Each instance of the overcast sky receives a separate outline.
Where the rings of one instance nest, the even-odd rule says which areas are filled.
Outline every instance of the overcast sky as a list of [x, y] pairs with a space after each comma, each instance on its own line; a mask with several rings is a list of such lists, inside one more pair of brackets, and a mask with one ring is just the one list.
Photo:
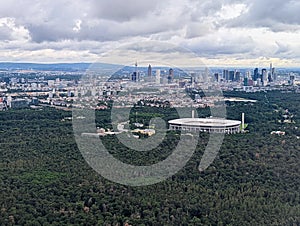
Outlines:
[[[300, 0], [294, 0], [150, 0], [30, 0], [0, 0], [0, 61], [49, 62], [93, 62], [105, 53], [130, 43], [142, 43], [146, 41], [159, 41], [162, 45], [172, 45], [184, 48], [193, 52], [208, 65], [227, 66], [235, 65], [246, 66], [262, 66], [267, 65], [272, 61], [275, 66], [300, 66]], [[146, 48], [149, 56], [156, 53], [165, 54], [169, 48]], [[138, 44], [135, 51], [142, 52], [145, 48], [139, 49]], [[172, 59], [179, 58], [179, 54], [173, 54]]]

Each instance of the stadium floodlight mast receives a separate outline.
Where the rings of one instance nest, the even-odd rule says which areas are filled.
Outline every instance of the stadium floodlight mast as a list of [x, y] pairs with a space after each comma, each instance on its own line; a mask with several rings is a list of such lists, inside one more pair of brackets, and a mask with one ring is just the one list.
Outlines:
[[[113, 156], [96, 133], [95, 110], [97, 107], [99, 95], [99, 90], [104, 89], [110, 90], [105, 86], [106, 82], [111, 81], [113, 77], [118, 71], [125, 67], [117, 65], [130, 65], [138, 59], [139, 65], [158, 65], [170, 68], [179, 68], [184, 72], [186, 66], [194, 65], [200, 68], [204, 68], [207, 74], [207, 69], [198, 56], [189, 50], [168, 43], [155, 41], [148, 41], [150, 42], [134, 43], [120, 47], [99, 58], [98, 62], [93, 63], [83, 76], [79, 82], [73, 104], [72, 115], [73, 121], [72, 121], [75, 138], [78, 147], [87, 163], [97, 172], [106, 179], [118, 183], [131, 186], [142, 186], [154, 184], [165, 180], [176, 173], [183, 168], [192, 156], [196, 148], [199, 137], [199, 132], [192, 135], [190, 131], [180, 133], [180, 138], [176, 146], [170, 155], [160, 162], [148, 165], [134, 165], [123, 162]], [[163, 84], [158, 84], [154, 77], [154, 81], [149, 87], [142, 81], [126, 82], [126, 91], [120, 90], [118, 95], [113, 98], [113, 103], [111, 111], [111, 120], [114, 131], [124, 130], [124, 122], [128, 121], [131, 108], [139, 99], [142, 93], [147, 93], [151, 87], [155, 93], [157, 99], [165, 99], [171, 101], [179, 98], [184, 102], [192, 102], [191, 97], [186, 93], [185, 89], [175, 89], [169, 90], [165, 88]], [[137, 139], [127, 133], [117, 133], [116, 136], [121, 144], [132, 150], [139, 151], [151, 151], [160, 145], [163, 141], [167, 133], [167, 123], [161, 118], [154, 118], [150, 120], [150, 124], [155, 124], [155, 135], [144, 139]], [[199, 171], [203, 171], [213, 162], [218, 153], [224, 137], [224, 134], [213, 133], [209, 135], [209, 140], [199, 164]], [[205, 97], [219, 97], [218, 106], [210, 109], [212, 117], [226, 118], [226, 108], [224, 102], [222, 103], [223, 94], [221, 90], [211, 90], [207, 92], [203, 89]], [[170, 106], [175, 108], [178, 114], [179, 118], [185, 118], [191, 115], [190, 107], [188, 109], [175, 106]], [[116, 66], [108, 68], [101, 63], [113, 63]], [[85, 136], [82, 134], [95, 134], [91, 136]], [[138, 73], [137, 65], [134, 73]], [[127, 107], [123, 107], [125, 102]]]

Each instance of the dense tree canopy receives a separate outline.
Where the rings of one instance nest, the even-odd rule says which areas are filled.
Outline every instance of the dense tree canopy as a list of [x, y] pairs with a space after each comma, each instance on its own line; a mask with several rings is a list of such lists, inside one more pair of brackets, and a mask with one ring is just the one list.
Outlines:
[[[300, 124], [300, 96], [296, 93], [283, 93], [276, 91], [264, 93], [224, 93], [228, 96], [237, 96], [259, 100], [255, 103], [245, 103], [235, 102], [227, 103], [227, 114], [229, 119], [240, 119], [241, 112], [245, 112], [248, 133], [230, 135], [226, 135], [218, 155], [213, 164], [203, 172], [198, 172], [198, 165], [203, 154], [209, 135], [200, 133], [197, 149], [191, 159], [183, 169], [167, 180], [156, 185], [141, 187], [131, 187], [112, 183], [93, 171], [83, 158], [77, 147], [72, 130], [71, 113], [51, 108], [36, 110], [29, 109], [0, 112], [0, 225], [123, 225], [127, 223], [133, 225], [300, 225], [300, 174], [299, 170], [300, 152], [299, 132]], [[178, 132], [169, 132], [166, 140], [153, 151], [137, 152], [128, 149], [119, 142], [115, 136], [108, 136], [101, 138], [111, 153], [123, 161], [128, 161], [135, 164], [153, 163], [165, 158], [171, 153], [178, 139]], [[172, 108], [140, 108], [132, 109], [131, 121], [140, 120], [149, 121], [151, 114], [159, 114], [167, 120], [177, 116]], [[110, 110], [96, 111], [96, 122], [99, 127], [110, 128]], [[270, 135], [272, 130], [286, 131], [286, 136]], [[210, 109], [198, 109], [198, 115], [207, 115]], [[290, 122], [283, 121], [288, 117], [292, 117]]]

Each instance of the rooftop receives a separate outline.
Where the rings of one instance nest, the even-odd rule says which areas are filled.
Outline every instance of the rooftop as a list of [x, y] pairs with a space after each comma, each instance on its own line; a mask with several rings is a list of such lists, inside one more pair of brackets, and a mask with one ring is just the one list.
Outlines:
[[191, 126], [200, 126], [215, 127], [220, 126], [222, 127], [227, 126], [225, 127], [233, 126], [237, 126], [241, 124], [241, 121], [235, 120], [229, 120], [222, 118], [182, 118], [180, 119], [171, 120], [170, 119], [169, 124], [173, 124]]

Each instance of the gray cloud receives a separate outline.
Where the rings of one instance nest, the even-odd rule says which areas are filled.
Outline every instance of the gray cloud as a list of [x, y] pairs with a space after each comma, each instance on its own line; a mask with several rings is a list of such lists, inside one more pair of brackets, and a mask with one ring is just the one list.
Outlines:
[[290, 52], [290, 48], [289, 45], [283, 43], [277, 42], [276, 43], [276, 44], [278, 48], [275, 53], [276, 54], [280, 54]]
[[288, 0], [284, 1], [280, 0], [263, 0], [265, 1], [257, 0], [247, 2], [249, 8], [248, 12], [239, 16], [238, 18], [235, 18], [229, 21], [224, 21], [224, 25], [228, 26], [239, 27], [266, 27], [276, 32], [288, 30], [300, 30], [300, 16], [299, 12], [300, 8], [300, 2], [295, 0]]
[[189, 39], [203, 36], [207, 35], [211, 33], [215, 30], [215, 25], [212, 23], [205, 23], [207, 24], [201, 23], [191, 22], [191, 23], [187, 25], [186, 32], [186, 33], [185, 37]]
[[183, 45], [189, 49], [193, 50], [195, 52], [200, 56], [214, 56], [230, 54], [243, 54], [247, 55], [252, 52], [255, 48], [255, 44], [251, 37], [247, 36], [236, 36], [234, 37], [227, 37], [220, 39], [215, 39], [212, 37], [207, 39], [203, 39], [191, 41], [184, 43]]
[[146, 17], [148, 13], [155, 11], [160, 1], [158, 0], [154, 0], [150, 1], [146, 0], [138, 0], [140, 1], [132, 0], [126, 0], [128, 1], [120, 0], [116, 0], [104, 1], [94, 0], [90, 2], [93, 6], [91, 9], [91, 15], [97, 18], [112, 20], [121, 22], [128, 21], [134, 19], [142, 19]]
[[11, 28], [10, 28], [6, 25], [2, 25], [4, 26], [0, 26], [0, 40], [7, 41], [11, 40], [13, 39], [12, 32], [13, 32]]
[[[160, 4], [158, 0], [151, 1], [126, 1], [116, 0], [104, 1], [92, 0], [86, 1], [80, 0], [75, 2], [66, 0], [58, 1], [23, 1], [19, 3], [13, 0], [5, 4], [0, 10], [0, 14], [4, 17], [8, 17], [15, 18], [17, 25], [25, 26], [29, 31], [33, 42], [40, 43], [44, 41], [59, 41], [68, 39], [81, 40], [95, 40], [100, 41], [117, 40], [121, 38], [128, 37], [149, 35], [159, 33], [164, 31], [177, 29], [187, 21], [182, 14], [184, 9], [175, 10], [171, 3], [168, 7], [167, 1]], [[81, 24], [80, 29], [74, 29], [76, 25], [76, 21], [80, 21]], [[184, 20], [178, 20], [178, 17], [184, 18]]]
[[[186, 47], [208, 58], [218, 56], [243, 54], [247, 57], [275, 56], [290, 57], [300, 57], [295, 49], [300, 43], [294, 40], [283, 40], [283, 36], [278, 34], [292, 31], [300, 32], [300, 2], [296, 0], [289, 0], [285, 1], [279, 0], [218, 0], [214, 1], [208, 0], [169, 0], [163, 1], [155, 0], [151, 1], [141, 0], [112, 0], [108, 1], [100, 0], [46, 0], [42, 1], [36, 0], [9, 0], [1, 3], [0, 12], [1, 18], [13, 18], [15, 27], [4, 25], [0, 27], [0, 42], [2, 50], [6, 49], [20, 51], [36, 51], [48, 49], [55, 51], [65, 50], [82, 52], [82, 55], [101, 53], [125, 43], [136, 41], [155, 40], [161, 40]], [[229, 18], [225, 16], [236, 15], [234, 4], [245, 4], [246, 11], [234, 18]], [[271, 33], [261, 32], [260, 28], [267, 28]], [[269, 38], [270, 33], [273, 37], [271, 42], [266, 43]], [[224, 8], [227, 10], [223, 16]], [[22, 36], [19, 41], [18, 36]]]

